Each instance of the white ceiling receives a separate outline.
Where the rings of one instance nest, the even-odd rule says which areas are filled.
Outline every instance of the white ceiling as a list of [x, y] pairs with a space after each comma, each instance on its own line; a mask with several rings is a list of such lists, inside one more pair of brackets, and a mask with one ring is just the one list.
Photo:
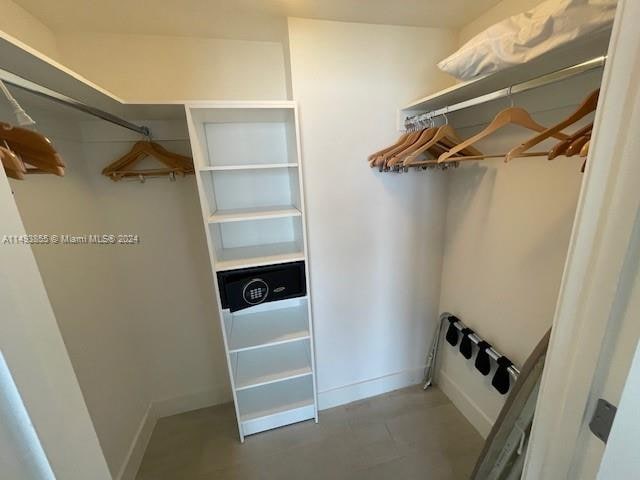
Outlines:
[[288, 16], [353, 22], [434, 27], [458, 28], [470, 22], [500, 0], [134, 0], [14, 0], [57, 33], [88, 31], [93, 32], [241, 38], [268, 40], [281, 40], [284, 29], [284, 18]]

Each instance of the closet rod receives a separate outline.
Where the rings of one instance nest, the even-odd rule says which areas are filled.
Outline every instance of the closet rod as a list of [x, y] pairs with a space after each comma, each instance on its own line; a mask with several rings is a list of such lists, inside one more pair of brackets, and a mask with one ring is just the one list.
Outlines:
[[508, 97], [514, 94], [523, 92], [544, 86], [573, 77], [588, 71], [603, 67], [606, 62], [607, 56], [605, 55], [552, 72], [514, 85], [445, 107], [428, 112], [412, 116], [408, 116], [405, 120], [405, 127], [408, 127], [417, 122], [438, 116], [443, 115], [498, 99]]
[[139, 126], [110, 113], [91, 106], [72, 98], [2, 69], [0, 69], [0, 80], [7, 84], [31, 93], [70, 107], [127, 129], [131, 130], [148, 137], [150, 136], [150, 131], [148, 127], [144, 126]]
[[[438, 351], [441, 339], [441, 334], [448, 319], [453, 316], [451, 313], [445, 312], [440, 315], [440, 321], [436, 329], [432, 345], [427, 362], [425, 373], [425, 382], [424, 389], [427, 389], [432, 383]], [[519, 369], [512, 364], [507, 370], [515, 382], [520, 374]], [[485, 351], [495, 361], [503, 355], [496, 350], [492, 346]], [[477, 346], [483, 339], [474, 333], [469, 335], [469, 339]], [[459, 319], [453, 325], [460, 331], [468, 327]]]

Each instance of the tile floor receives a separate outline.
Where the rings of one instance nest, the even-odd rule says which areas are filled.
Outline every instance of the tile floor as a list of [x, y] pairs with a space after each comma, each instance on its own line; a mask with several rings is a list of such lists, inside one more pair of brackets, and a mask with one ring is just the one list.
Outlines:
[[484, 440], [441, 391], [433, 387], [426, 392], [416, 386], [320, 412], [320, 423], [309, 421], [247, 437], [244, 445], [239, 442], [232, 404], [221, 405], [161, 419], [156, 426], [137, 476], [137, 480], [369, 480], [457, 480], [468, 479]]

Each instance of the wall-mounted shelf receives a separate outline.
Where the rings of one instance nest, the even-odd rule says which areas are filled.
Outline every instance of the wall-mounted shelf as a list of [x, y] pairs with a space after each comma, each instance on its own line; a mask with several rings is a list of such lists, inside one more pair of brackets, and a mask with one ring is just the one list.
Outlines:
[[[4, 32], [0, 31], [0, 57], [2, 61], [1, 68], [13, 74], [57, 92], [85, 104], [131, 121], [135, 119], [156, 120], [171, 120], [175, 119], [184, 120], [184, 102], [132, 102], [122, 99], [62, 64]], [[32, 104], [38, 105], [38, 101], [32, 93], [25, 92], [13, 87], [9, 87], [19, 102], [28, 101]], [[81, 119], [87, 119], [86, 114], [77, 112], [64, 105], [59, 105], [59, 113], [67, 115], [75, 115]], [[46, 108], [51, 109], [53, 105], [50, 100], [39, 100], [46, 103]]]
[[546, 53], [524, 64], [514, 66], [492, 74], [473, 80], [459, 83], [410, 103], [400, 108], [403, 116], [410, 115], [420, 112], [428, 112], [436, 110], [509, 88], [511, 85], [527, 82], [541, 76], [579, 64], [600, 56], [606, 55], [611, 32], [608, 28]]
[[[214, 284], [241, 441], [247, 435], [305, 420], [317, 419], [311, 298], [307, 269], [308, 264], [301, 161], [298, 137], [297, 109], [294, 102], [203, 102], [187, 105], [186, 109], [201, 206], [214, 277]], [[237, 312], [223, 309], [218, 287], [218, 272], [286, 263], [304, 261], [306, 296], [260, 304]]]

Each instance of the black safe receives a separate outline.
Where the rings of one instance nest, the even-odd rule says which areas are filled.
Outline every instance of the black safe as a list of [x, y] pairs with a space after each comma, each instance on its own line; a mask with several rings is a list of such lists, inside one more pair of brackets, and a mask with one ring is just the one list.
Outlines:
[[287, 299], [306, 295], [305, 265], [303, 261], [289, 263], [218, 272], [217, 274], [220, 296], [223, 310], [227, 308], [232, 312], [263, 303]]

